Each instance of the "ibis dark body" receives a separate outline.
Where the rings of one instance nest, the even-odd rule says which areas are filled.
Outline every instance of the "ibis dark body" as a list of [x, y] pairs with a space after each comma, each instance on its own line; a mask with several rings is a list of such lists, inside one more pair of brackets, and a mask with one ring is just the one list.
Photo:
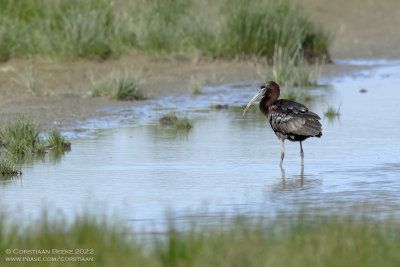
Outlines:
[[275, 83], [270, 82], [265, 84], [271, 91], [261, 99], [259, 106], [261, 112], [267, 117], [270, 124], [277, 137], [281, 140], [287, 139], [291, 141], [302, 141], [310, 137], [322, 137], [322, 127], [319, 121], [321, 118], [316, 114], [312, 112], [305, 106], [294, 101], [283, 99], [278, 99], [280, 93], [279, 86]]
[[310, 137], [322, 137], [322, 126], [319, 121], [321, 118], [316, 114], [312, 112], [304, 105], [290, 100], [282, 99], [278, 99], [280, 94], [280, 89], [278, 84], [272, 81], [269, 81], [262, 85], [259, 93], [250, 101], [245, 110], [244, 114], [250, 105], [259, 98], [261, 97], [259, 105], [260, 111], [267, 117], [270, 124], [277, 137], [282, 141], [281, 165], [284, 157], [284, 142], [286, 139], [292, 141], [299, 141], [300, 145], [302, 161], [303, 163], [303, 151], [301, 142]]

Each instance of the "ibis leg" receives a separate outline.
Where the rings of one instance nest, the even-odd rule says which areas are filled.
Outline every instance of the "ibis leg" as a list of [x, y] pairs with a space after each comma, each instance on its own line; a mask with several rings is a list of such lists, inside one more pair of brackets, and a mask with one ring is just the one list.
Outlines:
[[280, 165], [282, 168], [282, 165], [284, 157], [284, 140], [282, 140], [281, 147], [282, 147], [281, 152], [281, 158]]
[[302, 142], [300, 140], [300, 149], [301, 163], [302, 167], [303, 165], [304, 154], [302, 146]]

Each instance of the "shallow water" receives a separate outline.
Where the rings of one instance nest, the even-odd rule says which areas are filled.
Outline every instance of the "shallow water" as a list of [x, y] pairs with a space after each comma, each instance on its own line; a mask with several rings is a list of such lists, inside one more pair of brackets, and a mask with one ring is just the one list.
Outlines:
[[[382, 65], [350, 75], [322, 81], [331, 85], [312, 90], [314, 95], [324, 95], [324, 100], [316, 101], [309, 107], [322, 117], [329, 103], [340, 107], [340, 118], [332, 122], [322, 118], [323, 138], [312, 138], [303, 142], [305, 156], [304, 171], [300, 170], [299, 143], [285, 142], [284, 172], [279, 168], [280, 144], [263, 116], [255, 112], [250, 112], [242, 119], [242, 109], [210, 110], [210, 104], [244, 105], [258, 90], [258, 84], [237, 84], [205, 89], [204, 94], [199, 96], [171, 96], [155, 100], [149, 100], [147, 104], [139, 107], [114, 111], [114, 115], [106, 120], [95, 120], [78, 124], [83, 129], [92, 129], [83, 133], [67, 132], [70, 137], [78, 137], [72, 140], [72, 150], [57, 160], [37, 160], [22, 165], [23, 174], [20, 178], [0, 181], [0, 203], [18, 216], [35, 218], [41, 215], [44, 208], [60, 212], [69, 218], [85, 211], [96, 214], [114, 215], [135, 225], [156, 227], [163, 224], [167, 210], [172, 218], [184, 220], [189, 213], [213, 215], [218, 214], [254, 214], [271, 217], [281, 213], [295, 214], [300, 211], [314, 213], [351, 213], [358, 212], [370, 216], [400, 216], [400, 104], [400, 62], [377, 62]], [[194, 121], [194, 128], [185, 134], [157, 125], [157, 117], [171, 110], [184, 110]], [[367, 89], [367, 93], [360, 93], [359, 89]], [[339, 64], [356, 64], [344, 61]]]

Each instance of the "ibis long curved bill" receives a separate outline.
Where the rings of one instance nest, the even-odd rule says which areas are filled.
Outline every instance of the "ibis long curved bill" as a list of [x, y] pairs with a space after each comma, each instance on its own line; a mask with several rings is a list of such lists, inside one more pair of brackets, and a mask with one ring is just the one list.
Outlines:
[[261, 89], [260, 92], [255, 95], [249, 102], [245, 108], [243, 113], [243, 117], [245, 116], [246, 112], [251, 105], [259, 98], [262, 96], [263, 96], [263, 92]]

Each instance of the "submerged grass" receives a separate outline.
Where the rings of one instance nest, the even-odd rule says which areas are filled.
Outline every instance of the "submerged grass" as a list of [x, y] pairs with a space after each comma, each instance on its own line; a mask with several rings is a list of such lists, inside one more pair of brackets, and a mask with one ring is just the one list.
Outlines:
[[[22, 226], [5, 227], [5, 218], [1, 218], [0, 241], [1, 252], [7, 249], [42, 249], [62, 248], [66, 249], [87, 248], [87, 252], [79, 256], [93, 262], [97, 266], [234, 266], [297, 266], [350, 266], [354, 267], [399, 266], [400, 258], [398, 252], [400, 248], [400, 223], [391, 221], [376, 221], [369, 219], [355, 219], [336, 216], [320, 217], [316, 216], [306, 219], [299, 217], [282, 218], [271, 222], [265, 222], [255, 219], [251, 220], [239, 217], [229, 224], [213, 224], [213, 226], [193, 226], [181, 231], [172, 225], [165, 235], [147, 239], [144, 243], [138, 236], [131, 233], [125, 226], [85, 217], [76, 219], [67, 227], [64, 221], [51, 221], [45, 216], [41, 221], [22, 230]], [[24, 262], [24, 266], [34, 266], [49, 264], [45, 262]], [[3, 259], [8, 262], [20, 255], [4, 255]], [[43, 253], [42, 257], [51, 256]]]
[[219, 57], [265, 56], [271, 58], [276, 44], [280, 47], [290, 47], [294, 45], [300, 45], [307, 58], [328, 54], [328, 47], [331, 39], [328, 33], [310, 19], [309, 15], [300, 7], [285, 0], [274, 1], [270, 0], [247, 1], [243, 0], [219, 0], [211, 4], [207, 1], [183, 0], [156, 0], [131, 2], [127, 1], [97, 0], [37, 0], [33, 1], [23, 0], [7, 1], [1, 0], [0, 5], [0, 60], [6, 60], [14, 56], [28, 56], [34, 54], [65, 58], [81, 57], [103, 59], [126, 52], [143, 51], [154, 53], [192, 54], [196, 56]]
[[128, 101], [137, 100], [141, 100], [145, 99], [141, 85], [142, 87], [142, 77], [140, 73], [136, 73], [126, 71], [123, 73], [112, 72], [110, 75], [99, 81], [94, 83], [91, 89], [91, 95], [95, 97], [102, 96], [106, 96], [112, 99], [117, 100], [124, 100]]
[[188, 118], [188, 117], [183, 115], [179, 115], [175, 113], [171, 113], [163, 116], [159, 119], [159, 121], [161, 125], [170, 126], [177, 130], [184, 130], [188, 131], [189, 130], [193, 127], [192, 123]]

